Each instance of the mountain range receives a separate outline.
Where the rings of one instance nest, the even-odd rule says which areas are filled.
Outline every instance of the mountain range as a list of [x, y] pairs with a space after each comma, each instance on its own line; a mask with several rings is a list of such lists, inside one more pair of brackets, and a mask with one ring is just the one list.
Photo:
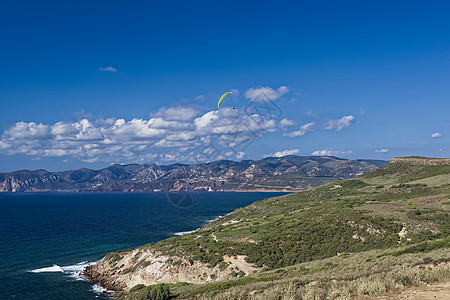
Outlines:
[[380, 160], [350, 160], [329, 156], [298, 156], [290, 155], [283, 157], [270, 157], [259, 160], [243, 160], [238, 162], [227, 160], [221, 160], [208, 163], [159, 165], [155, 164], [129, 164], [125, 165], [115, 164], [99, 170], [95, 170], [83, 168], [76, 170], [57, 172], [52, 172], [45, 170], [22, 170], [6, 173], [0, 173], [0, 192], [68, 191], [300, 191], [335, 181], [352, 178], [383, 166], [388, 162]]

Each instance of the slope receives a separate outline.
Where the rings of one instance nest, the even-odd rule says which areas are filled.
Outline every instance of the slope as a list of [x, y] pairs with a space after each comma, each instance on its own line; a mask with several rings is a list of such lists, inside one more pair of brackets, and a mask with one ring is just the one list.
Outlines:
[[[361, 267], [366, 275], [392, 271], [391, 267], [401, 264], [406, 256], [383, 255], [397, 250], [392, 249], [401, 246], [417, 247], [403, 253], [407, 255], [415, 252], [434, 251], [432, 261], [444, 262], [448, 260], [448, 237], [450, 232], [449, 211], [450, 182], [441, 178], [450, 173], [450, 159], [430, 164], [428, 159], [414, 158], [413, 163], [408, 158], [394, 160], [383, 168], [371, 172], [358, 178], [330, 184], [306, 191], [256, 202], [216, 220], [194, 233], [143, 246], [137, 249], [108, 255], [99, 263], [89, 268], [86, 273], [90, 278], [116, 290], [127, 290], [138, 284], [172, 283], [183, 282], [202, 284], [210, 282], [209, 287], [191, 286], [174, 288], [182, 295], [188, 295], [228, 289], [234, 285], [220, 282], [237, 277], [240, 285], [257, 282], [272, 282], [300, 277], [307, 282], [315, 280], [311, 274], [322, 274], [321, 280], [332, 277], [333, 256], [342, 266], [346, 265], [341, 259], [342, 253], [352, 253], [353, 261], [361, 261]], [[337, 278], [349, 280], [354, 276], [347, 270]], [[400, 257], [396, 263], [386, 263], [385, 257]], [[420, 254], [410, 259], [418, 264], [424, 256]], [[444, 242], [427, 244], [440, 239]], [[415, 183], [418, 179], [429, 183]], [[295, 265], [293, 272], [285, 272]], [[377, 264], [369, 263], [373, 259]], [[314, 268], [307, 264], [315, 264]]]

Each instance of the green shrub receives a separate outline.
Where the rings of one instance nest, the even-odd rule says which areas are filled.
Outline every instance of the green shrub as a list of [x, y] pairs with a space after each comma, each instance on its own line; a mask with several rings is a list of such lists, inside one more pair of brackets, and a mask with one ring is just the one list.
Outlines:
[[132, 292], [140, 290], [144, 288], [146, 286], [143, 284], [138, 284], [136, 285], [130, 289], [130, 292]]
[[379, 257], [391, 255], [394, 256], [399, 256], [404, 254], [415, 253], [422, 253], [431, 252], [429, 251], [445, 248], [450, 248], [450, 237], [446, 237], [445, 239], [425, 242], [419, 244], [413, 245], [401, 250], [390, 252], [388, 252], [378, 256]]
[[178, 266], [176, 265], [181, 265], [182, 261], [181, 259], [179, 260], [178, 260], [172, 263], [174, 264], [171, 265]]
[[223, 271], [228, 267], [228, 263], [223, 261], [219, 263], [219, 268], [222, 272]]
[[151, 285], [142, 289], [135, 297], [134, 299], [137, 300], [164, 300], [169, 299], [170, 295], [170, 290], [169, 286], [163, 283], [164, 284]]
[[363, 278], [361, 279], [356, 281], [358, 294], [363, 295], [370, 295], [380, 293], [382, 293], [386, 291], [386, 287], [383, 282], [382, 282], [378, 280], [371, 280], [367, 278]]
[[144, 267], [142, 268], [145, 268], [153, 263], [150, 261], [145, 261], [142, 266]]
[[121, 256], [116, 252], [114, 253], [109, 253], [105, 256], [105, 260], [108, 261], [109, 261], [110, 265], [111, 264], [119, 261], [124, 258]]

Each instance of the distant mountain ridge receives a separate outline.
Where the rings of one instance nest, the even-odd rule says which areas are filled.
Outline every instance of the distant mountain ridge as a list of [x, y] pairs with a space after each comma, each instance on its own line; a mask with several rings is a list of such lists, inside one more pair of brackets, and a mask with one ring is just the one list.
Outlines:
[[298, 156], [290, 155], [283, 157], [270, 157], [260, 160], [243, 160], [238, 162], [227, 160], [221, 160], [208, 163], [194, 164], [174, 164], [168, 165], [142, 164], [114, 165], [98, 170], [84, 168], [76, 170], [57, 172], [50, 172], [42, 169], [33, 171], [22, 170], [6, 173], [0, 173], [0, 192], [60, 191], [298, 191], [314, 187], [334, 181], [352, 178], [386, 165], [388, 161], [376, 160], [350, 160], [329, 156]]

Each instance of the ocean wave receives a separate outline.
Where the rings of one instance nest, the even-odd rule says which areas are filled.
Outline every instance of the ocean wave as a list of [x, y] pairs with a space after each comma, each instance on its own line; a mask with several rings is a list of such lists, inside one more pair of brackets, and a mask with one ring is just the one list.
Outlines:
[[98, 294], [103, 294], [107, 293], [109, 294], [114, 292], [109, 290], [105, 288], [104, 288], [98, 284], [96, 284], [92, 286], [92, 291]]
[[213, 219], [207, 220], [206, 219], [206, 224], [212, 223], [211, 222], [216, 220], [217, 219], [224, 217], [220, 215], [219, 216]]
[[61, 266], [54, 264], [50, 267], [38, 268], [39, 269], [30, 270], [27, 272], [36, 273], [61, 272], [66, 274], [73, 278], [77, 279], [78, 280], [84, 280], [83, 276], [81, 275], [83, 270], [88, 266], [93, 264], [96, 262], [90, 262], [84, 261], [73, 265], [65, 266]]
[[176, 236], [180, 236], [191, 233], [196, 232], [198, 229], [194, 230], [181, 232], [177, 232], [173, 234]]
[[[198, 231], [201, 227], [194, 230], [188, 231], [177, 232], [173, 234], [176, 236], [181, 236], [183, 235], [192, 233]], [[220, 215], [218, 217], [213, 219], [207, 220], [205, 221], [205, 225], [206, 225], [219, 218], [220, 218], [224, 217]]]
[[35, 273], [52, 272], [64, 272], [64, 270], [59, 266], [55, 264], [51, 267], [46, 267], [33, 270], [29, 270], [29, 272]]

